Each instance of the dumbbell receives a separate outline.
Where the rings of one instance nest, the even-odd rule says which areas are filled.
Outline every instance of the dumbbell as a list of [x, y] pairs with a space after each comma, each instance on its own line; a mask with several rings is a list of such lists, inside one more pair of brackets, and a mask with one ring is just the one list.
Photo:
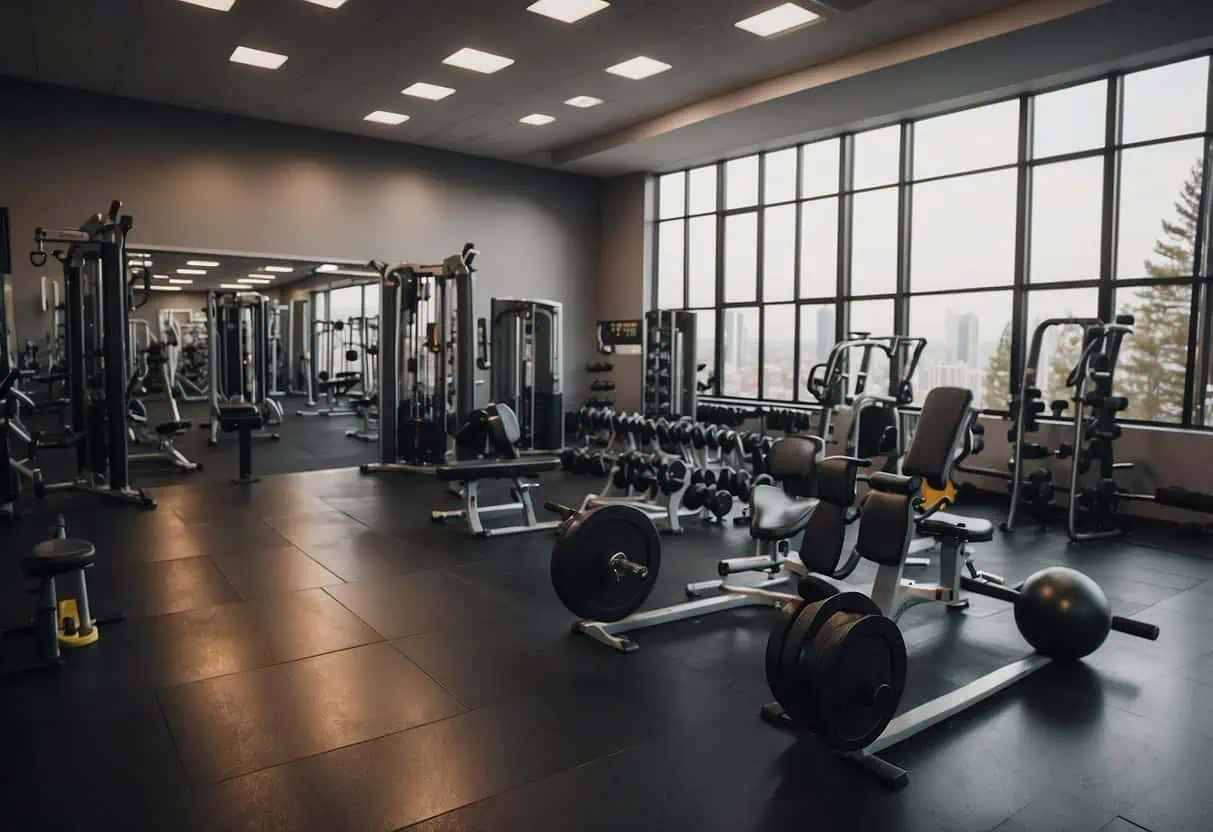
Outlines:
[[717, 475], [717, 487], [732, 494], [734, 493], [736, 472], [726, 466], [720, 469]]
[[707, 487], [716, 487], [718, 480], [717, 471], [710, 469], [696, 468], [691, 475], [691, 483], [694, 485], [703, 485]]
[[590, 390], [593, 392], [604, 392], [613, 391], [615, 388], [615, 382], [608, 380], [596, 380], [590, 386]]
[[594, 362], [586, 364], [586, 371], [592, 373], [603, 373], [613, 371], [613, 364], [609, 362]]
[[731, 512], [733, 504], [733, 496], [728, 492], [719, 488], [702, 484], [691, 484], [687, 489], [683, 497], [682, 502], [688, 509], [697, 510], [705, 508], [717, 518], [722, 519]]
[[595, 477], [606, 477], [616, 462], [616, 458], [603, 452], [598, 452], [591, 455], [588, 459], [585, 468], [585, 472]]
[[582, 449], [572, 448], [566, 448], [560, 452], [560, 464], [563, 471], [573, 471], [576, 460], [584, 454]]
[[710, 449], [715, 450], [720, 448], [721, 441], [722, 429], [715, 426], [710, 426], [704, 430], [706, 446]]
[[668, 459], [659, 464], [657, 469], [658, 483], [661, 491], [667, 495], [677, 493], [687, 482], [690, 472], [686, 463], [679, 459]]

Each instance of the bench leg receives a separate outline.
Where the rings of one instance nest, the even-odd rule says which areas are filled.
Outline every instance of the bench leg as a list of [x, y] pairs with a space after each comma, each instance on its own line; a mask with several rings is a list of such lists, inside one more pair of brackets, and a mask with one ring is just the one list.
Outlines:
[[232, 482], [236, 484], [250, 484], [258, 482], [260, 478], [252, 476], [252, 430], [242, 428], [239, 432], [239, 476]]

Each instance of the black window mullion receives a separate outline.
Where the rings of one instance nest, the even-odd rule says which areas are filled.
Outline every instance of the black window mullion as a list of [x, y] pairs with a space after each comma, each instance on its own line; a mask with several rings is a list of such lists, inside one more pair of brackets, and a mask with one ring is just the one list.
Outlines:
[[[912, 207], [912, 192], [914, 129], [912, 122], [904, 122], [901, 131], [899, 167], [899, 203], [897, 257], [894, 308], [894, 334], [909, 335], [908, 306], [908, 295], [910, 287], [910, 271]], [[899, 378], [902, 371], [900, 349], [891, 356], [890, 367], [890, 379]]]
[[684, 250], [683, 263], [683, 298], [682, 309], [689, 308], [689, 293], [690, 289], [689, 282], [690, 238], [689, 232], [690, 196], [690, 187], [691, 171], [687, 170], [684, 174], [684, 208], [682, 221], [683, 225], [683, 246]]
[[1213, 294], [1210, 290], [1210, 280], [1213, 276], [1213, 170], [1213, 56], [1210, 60], [1206, 107], [1206, 133], [1202, 188], [1193, 259], [1194, 280], [1190, 316], [1184, 405], [1185, 424], [1205, 425], [1208, 418], [1206, 410], [1211, 369], [1213, 362]]
[[[1013, 395], [1023, 372], [1027, 349], [1027, 293], [1031, 245], [1032, 167], [1028, 162], [1032, 154], [1035, 97], [1025, 95], [1021, 100], [1018, 142], [1018, 172], [1013, 284], [1012, 332], [1008, 396]], [[999, 403], [999, 410], [1007, 403]], [[986, 409], [992, 404], [985, 402]]]
[[793, 377], [793, 401], [800, 401], [801, 353], [801, 285], [802, 277], [801, 260], [803, 248], [802, 234], [804, 145], [797, 147], [796, 158], [796, 197], [794, 213], [794, 274], [793, 301], [795, 313], [793, 353], [794, 358]]
[[764, 291], [765, 231], [766, 209], [764, 205], [765, 197], [765, 174], [767, 153], [759, 153], [758, 158], [758, 184], [756, 230], [756, 271], [755, 302], [758, 307], [759, 326], [758, 331], [758, 374], [757, 383], [758, 397], [762, 398], [764, 394], [765, 372], [765, 318]]
[[851, 278], [851, 249], [853, 237], [853, 198], [852, 189], [854, 165], [854, 134], [846, 134], [840, 138], [839, 171], [839, 188], [837, 280], [837, 295], [835, 299], [835, 342], [846, 339], [849, 326], [849, 306], [842, 300], [849, 295]]
[[723, 371], [724, 339], [723, 313], [721, 309], [725, 301], [724, 286], [724, 224], [723, 211], [725, 196], [725, 162], [717, 162], [716, 182], [717, 180], [716, 231], [716, 267], [715, 271], [716, 293], [715, 298], [717, 310], [716, 345], [716, 355], [715, 366], [717, 393], [722, 394], [725, 388]]
[[1112, 281], [1116, 270], [1119, 174], [1120, 154], [1116, 147], [1120, 140], [1123, 109], [1123, 74], [1111, 78], [1108, 85], [1103, 178], [1100, 270], [1100, 285], [1098, 295], [1098, 316], [1104, 320], [1111, 321], [1115, 313], [1114, 287]]

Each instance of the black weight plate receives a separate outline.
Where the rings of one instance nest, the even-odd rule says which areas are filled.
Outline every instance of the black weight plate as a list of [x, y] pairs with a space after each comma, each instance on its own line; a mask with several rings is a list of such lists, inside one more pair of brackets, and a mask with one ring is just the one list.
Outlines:
[[839, 593], [839, 589], [824, 579], [814, 575], [807, 575], [798, 580], [797, 589], [798, 593], [806, 602], [813, 603]]
[[[661, 554], [660, 538], [654, 524], [644, 512], [632, 506], [618, 504], [604, 506], [581, 513], [561, 528], [553, 547], [550, 569], [552, 584], [562, 603], [575, 615], [583, 619], [608, 622], [620, 620], [635, 612], [647, 599], [653, 588], [660, 570]], [[622, 552], [628, 560], [648, 567], [648, 576], [643, 580], [626, 576], [617, 578], [609, 566], [610, 558]]]
[[812, 668], [801, 661], [801, 653], [812, 649], [813, 638], [835, 613], [881, 614], [879, 609], [869, 597], [858, 592], [841, 592], [806, 606], [793, 625], [785, 640], [780, 678], [786, 701], [781, 703], [794, 722], [811, 731], [817, 732], [815, 719], [819, 711], [816, 701], [816, 679], [805, 673]]
[[[801, 672], [815, 679], [815, 732], [829, 746], [841, 751], [857, 751], [869, 745], [879, 737], [896, 713], [905, 687], [907, 661], [904, 640], [895, 622], [883, 615], [841, 613], [833, 615], [817, 633], [810, 648], [801, 654]], [[872, 694], [878, 689], [882, 689], [879, 698]]]
[[787, 710], [784, 688], [782, 681], [782, 657], [786, 638], [802, 609], [806, 605], [791, 602], [780, 605], [769, 632], [765, 655], [765, 670], [769, 687], [776, 701]]

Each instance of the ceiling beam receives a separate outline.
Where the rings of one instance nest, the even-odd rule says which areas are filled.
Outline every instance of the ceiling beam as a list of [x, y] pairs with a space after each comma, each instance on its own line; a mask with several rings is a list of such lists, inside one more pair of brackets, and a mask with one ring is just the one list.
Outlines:
[[1003, 7], [990, 12], [849, 56], [786, 74], [679, 108], [645, 121], [551, 151], [551, 162], [561, 167], [632, 143], [650, 139], [736, 111], [879, 70], [920, 59], [1055, 20], [1105, 4], [1111, 0], [1026, 0], [1022, 3]]

